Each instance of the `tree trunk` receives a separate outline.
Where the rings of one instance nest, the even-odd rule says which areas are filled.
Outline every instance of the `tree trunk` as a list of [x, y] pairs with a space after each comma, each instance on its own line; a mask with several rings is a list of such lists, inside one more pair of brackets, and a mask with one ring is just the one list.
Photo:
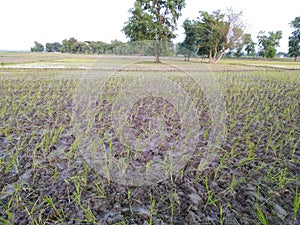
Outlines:
[[224, 50], [220, 55], [215, 61], [214, 63], [218, 63], [221, 59], [223, 56], [225, 52]]
[[226, 52], [227, 50], [228, 49], [224, 49], [220, 54], [220, 56], [216, 59], [215, 59], [214, 63], [218, 63]]
[[159, 63], [160, 63], [160, 55], [157, 53], [155, 56], [156, 61], [154, 62]]
[[218, 53], [219, 53], [217, 43], [215, 46], [214, 52], [215, 51], [213, 58], [213, 62], [215, 65], [217, 57]]
[[212, 49], [210, 49], [209, 54], [209, 63], [213, 63], [212, 54]]
[[[156, 50], [155, 55], [155, 61], [156, 63], [160, 63], [160, 46], [163, 35], [161, 31], [160, 31], [158, 35], [158, 40], [155, 41], [155, 46], [156, 44], [155, 49], [156, 47], [155, 52]], [[159, 25], [162, 26], [164, 18], [161, 15], [161, 3], [159, 0], [157, 3], [157, 14], [159, 22]]]
[[156, 41], [155, 42], [155, 62], [158, 63], [160, 62], [160, 40]]
[[297, 60], [298, 55], [296, 55], [294, 59], [294, 62], [298, 61]]
[[219, 59], [218, 57], [216, 61], [214, 62], [217, 63], [222, 59], [222, 58], [225, 52], [222, 52], [220, 56], [219, 55]]

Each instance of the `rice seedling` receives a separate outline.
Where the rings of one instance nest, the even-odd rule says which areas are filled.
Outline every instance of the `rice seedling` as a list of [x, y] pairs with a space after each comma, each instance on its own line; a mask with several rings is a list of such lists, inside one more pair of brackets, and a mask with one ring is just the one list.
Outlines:
[[220, 201], [220, 198], [214, 198], [214, 192], [210, 190], [209, 186], [209, 182], [208, 177], [206, 174], [205, 183], [205, 187], [207, 195], [207, 197], [206, 206], [210, 204], [216, 205], [214, 204], [219, 201]]
[[296, 188], [294, 201], [293, 216], [293, 220], [295, 221], [299, 210], [300, 204], [300, 198], [298, 192], [298, 185]]
[[257, 203], [256, 208], [256, 216], [259, 222], [263, 225], [268, 225], [268, 220], [266, 216], [262, 211], [259, 205]]
[[61, 223], [65, 222], [64, 221], [65, 216], [64, 215], [64, 210], [63, 208], [59, 209], [56, 206], [53, 201], [50, 197], [45, 197], [44, 199], [44, 203], [48, 204], [54, 211], [55, 215], [55, 218]]

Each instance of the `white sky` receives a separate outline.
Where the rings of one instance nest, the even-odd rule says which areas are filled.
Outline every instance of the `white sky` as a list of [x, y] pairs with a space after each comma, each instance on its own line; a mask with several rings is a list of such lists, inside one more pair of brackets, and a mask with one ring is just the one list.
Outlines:
[[[0, 9], [0, 23], [1, 27], [0, 36], [0, 49], [5, 50], [28, 50], [33, 46], [33, 42], [37, 41], [43, 44], [56, 41], [61, 42], [63, 39], [73, 37], [81, 41], [92, 40], [109, 42], [116, 39], [126, 42], [125, 35], [120, 31], [130, 15], [127, 11], [133, 6], [134, 0], [38, 0], [1, 0]], [[294, 0], [205, 0], [186, 0], [186, 8], [181, 12], [183, 14], [178, 23], [178, 36], [175, 42], [183, 41], [184, 37], [182, 26], [183, 21], [187, 18], [192, 20], [197, 18], [200, 11], [207, 11], [211, 12], [215, 10], [231, 7], [235, 10], [243, 10], [243, 19], [248, 25], [247, 32], [250, 32], [255, 40], [257, 35], [260, 30], [269, 31], [283, 30], [283, 38], [281, 42], [281, 47], [277, 50], [287, 52], [288, 48], [288, 38], [292, 31], [289, 24], [295, 17], [300, 16], [300, 0]]]

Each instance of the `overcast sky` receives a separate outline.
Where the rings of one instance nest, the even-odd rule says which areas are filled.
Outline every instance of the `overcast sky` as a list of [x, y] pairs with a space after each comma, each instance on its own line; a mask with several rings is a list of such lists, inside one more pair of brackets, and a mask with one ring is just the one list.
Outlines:
[[[63, 39], [73, 37], [81, 41], [90, 40], [110, 42], [114, 38], [125, 42], [126, 38], [121, 30], [130, 15], [127, 10], [132, 7], [135, 0], [45, 0], [1, 0], [0, 15], [0, 22], [1, 26], [0, 37], [0, 49], [5, 50], [28, 50], [33, 46], [33, 42], [37, 41], [43, 44], [47, 42], [61, 42]], [[288, 38], [292, 31], [289, 24], [295, 17], [300, 16], [300, 0], [276, 0], [186, 0], [186, 7], [182, 12], [182, 16], [178, 23], [178, 36], [175, 42], [183, 41], [184, 37], [182, 26], [183, 21], [187, 18], [192, 20], [197, 18], [199, 11], [207, 11], [211, 12], [218, 9], [224, 9], [231, 7], [235, 10], [243, 10], [243, 19], [247, 24], [247, 30], [255, 38], [260, 30], [267, 31], [275, 31], [279, 30], [283, 31], [283, 37], [279, 51], [288, 51]]]

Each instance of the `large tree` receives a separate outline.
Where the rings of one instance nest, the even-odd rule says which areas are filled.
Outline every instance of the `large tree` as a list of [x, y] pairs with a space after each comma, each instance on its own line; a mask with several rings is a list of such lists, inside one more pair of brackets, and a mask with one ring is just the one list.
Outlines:
[[161, 47], [157, 46], [164, 41], [170, 41], [177, 36], [174, 34], [179, 16], [181, 15], [181, 11], [185, 6], [185, 0], [136, 0], [134, 7], [129, 10], [132, 15], [125, 24], [123, 31], [130, 40], [132, 42], [149, 40], [154, 41], [155, 47], [155, 52], [156, 62], [160, 62], [159, 58], [161, 54]]
[[280, 45], [280, 40], [282, 37], [282, 31], [270, 32], [269, 31], [267, 36], [265, 33], [266, 32], [260, 31], [257, 37], [258, 39], [259, 45], [261, 49], [262, 56], [265, 57], [270, 58], [274, 58], [276, 54], [276, 47], [279, 47]]
[[243, 38], [244, 34], [243, 29], [243, 24], [240, 19], [242, 12], [237, 13], [230, 10], [225, 14], [221, 13], [219, 9], [210, 14], [210, 13], [204, 11], [200, 11], [200, 16], [194, 24], [197, 30], [197, 36], [196, 47], [198, 50], [198, 54], [204, 55], [208, 55], [210, 63], [217, 63], [223, 56], [227, 51], [239, 48], [243, 43]]
[[292, 32], [292, 36], [289, 37], [289, 55], [292, 57], [294, 57], [295, 62], [300, 54], [300, 17], [296, 17], [290, 24], [293, 29], [294, 27], [294, 31]]

